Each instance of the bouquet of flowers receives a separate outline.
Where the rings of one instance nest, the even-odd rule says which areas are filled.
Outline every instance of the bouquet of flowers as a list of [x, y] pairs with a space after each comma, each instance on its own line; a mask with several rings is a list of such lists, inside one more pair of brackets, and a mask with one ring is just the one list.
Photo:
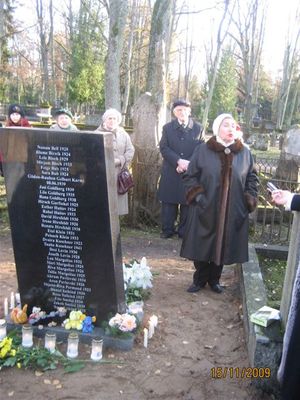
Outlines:
[[107, 325], [105, 329], [105, 333], [114, 336], [120, 336], [124, 337], [131, 336], [132, 333], [136, 330], [137, 326], [137, 321], [135, 316], [127, 313], [121, 314], [117, 313], [114, 317], [110, 318]]
[[135, 260], [128, 264], [123, 264], [124, 286], [125, 284], [126, 302], [128, 303], [133, 301], [137, 301], [145, 299], [149, 296], [149, 291], [148, 289], [152, 288], [152, 281], [153, 277], [150, 268], [147, 264], [147, 260], [144, 256], [139, 263]]

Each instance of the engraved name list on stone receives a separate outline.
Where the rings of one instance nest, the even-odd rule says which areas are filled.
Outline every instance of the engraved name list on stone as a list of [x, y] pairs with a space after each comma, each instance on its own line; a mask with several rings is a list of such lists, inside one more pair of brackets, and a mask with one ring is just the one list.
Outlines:
[[36, 145], [36, 161], [38, 173], [26, 175], [30, 179], [36, 179], [40, 180], [38, 188], [38, 204], [41, 210], [41, 226], [44, 232], [42, 239], [43, 244], [47, 249], [47, 272], [44, 284], [52, 293], [54, 297], [54, 306], [63, 306], [69, 309], [79, 309], [85, 312], [85, 297], [92, 289], [86, 286], [86, 277], [81, 255], [83, 243], [80, 239], [80, 226], [77, 214], [78, 204], [76, 197], [76, 185], [80, 184], [83, 180], [71, 176], [70, 171], [72, 165], [70, 148], [63, 146], [50, 146]]

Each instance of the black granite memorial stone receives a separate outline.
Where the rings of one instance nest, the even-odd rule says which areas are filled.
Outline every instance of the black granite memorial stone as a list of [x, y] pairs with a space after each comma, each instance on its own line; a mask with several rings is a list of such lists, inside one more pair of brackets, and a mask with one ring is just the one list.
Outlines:
[[125, 312], [125, 302], [119, 226], [117, 207], [116, 182], [112, 142], [112, 133], [70, 132], [38, 129], [0, 128], [0, 147], [4, 160], [3, 165], [12, 238], [21, 302], [29, 305], [29, 311], [34, 306], [38, 306], [47, 312], [53, 311], [58, 307], [64, 307], [68, 310], [80, 310], [96, 317], [98, 324], [111, 313]]

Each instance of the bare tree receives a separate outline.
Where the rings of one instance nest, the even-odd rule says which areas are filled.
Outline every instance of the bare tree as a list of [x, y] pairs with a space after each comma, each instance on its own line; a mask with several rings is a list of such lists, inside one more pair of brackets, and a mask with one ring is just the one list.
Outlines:
[[36, 10], [38, 21], [39, 32], [40, 44], [40, 50], [42, 73], [42, 99], [48, 101], [52, 100], [50, 92], [49, 75], [49, 55], [50, 51], [53, 46], [53, 7], [52, 0], [49, 1], [49, 11], [50, 19], [49, 28], [47, 28], [46, 18], [45, 13], [44, 7], [45, 3], [43, 0], [36, 0]]
[[105, 104], [106, 108], [113, 107], [119, 110], [121, 109], [120, 82], [120, 68], [123, 46], [124, 33], [128, 11], [128, 0], [110, 0], [108, 12], [109, 18], [109, 30], [108, 49], [106, 61], [105, 88]]
[[231, 35], [238, 45], [241, 55], [241, 59], [243, 66], [241, 77], [242, 86], [239, 88], [244, 98], [243, 111], [244, 121], [245, 125], [243, 130], [246, 138], [250, 134], [251, 130], [253, 116], [256, 110], [256, 104], [254, 103], [255, 95], [255, 82], [257, 69], [260, 63], [261, 50], [263, 43], [265, 26], [266, 10], [264, 1], [258, 0], [248, 0], [247, 4], [241, 0], [237, 0], [237, 16], [232, 19], [237, 30], [237, 35], [231, 33]]
[[218, 66], [220, 61], [222, 45], [227, 35], [230, 23], [231, 23], [231, 18], [223, 31], [223, 26], [226, 20], [227, 15], [229, 10], [229, 0], [224, 0], [224, 9], [219, 26], [218, 30], [217, 39], [217, 44], [216, 53], [213, 61], [212, 68], [208, 75], [209, 79], [208, 78], [209, 84], [209, 90], [207, 98], [205, 103], [205, 107], [202, 118], [202, 126], [205, 128], [207, 124], [208, 114], [212, 99], [218, 70]]
[[[297, 28], [296, 34], [288, 39], [285, 51], [283, 65], [283, 75], [281, 84], [280, 89], [277, 110], [277, 118], [276, 129], [282, 129], [285, 119], [289, 96], [296, 66], [298, 62], [297, 57], [297, 53], [300, 36], [300, 28]], [[299, 27], [300, 15], [296, 15], [296, 22], [295, 26]]]

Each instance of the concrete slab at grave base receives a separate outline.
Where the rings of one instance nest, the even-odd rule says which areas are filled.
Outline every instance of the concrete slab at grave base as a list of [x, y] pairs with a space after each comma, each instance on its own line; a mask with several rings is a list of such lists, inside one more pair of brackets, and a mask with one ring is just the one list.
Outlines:
[[[278, 246], [256, 246], [250, 243], [249, 248], [249, 262], [237, 265], [238, 270], [240, 277], [243, 305], [244, 325], [250, 364], [252, 368], [270, 368], [271, 374], [271, 378], [258, 378], [253, 380], [254, 384], [267, 392], [277, 394], [279, 393], [279, 385], [277, 379], [277, 373], [281, 356], [282, 348], [283, 332], [280, 321], [274, 322], [266, 328], [253, 324], [250, 320], [250, 315], [263, 306], [267, 304], [267, 296], [261, 272], [257, 255], [257, 251], [261, 252], [265, 251], [266, 256], [273, 254], [274, 258], [279, 258], [286, 257], [287, 253], [287, 249], [285, 249], [285, 254], [282, 254], [282, 249]], [[261, 375], [263, 376], [263, 369]]]

